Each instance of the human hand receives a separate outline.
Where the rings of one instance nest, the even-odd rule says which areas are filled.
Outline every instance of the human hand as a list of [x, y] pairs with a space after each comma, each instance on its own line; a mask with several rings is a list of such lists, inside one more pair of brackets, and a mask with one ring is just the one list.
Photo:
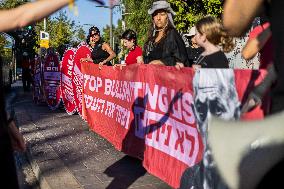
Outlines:
[[180, 62], [177, 62], [175, 66], [177, 70], [181, 70], [179, 69], [184, 68], [184, 64]]
[[123, 64], [115, 64], [114, 66], [113, 64], [113, 69], [117, 69], [115, 68], [119, 67], [121, 71], [123, 67], [127, 65]]
[[80, 64], [81, 63], [86, 61], [86, 58], [81, 58], [80, 60]]
[[93, 62], [93, 60], [89, 57], [85, 58], [81, 58], [80, 60], [81, 64], [83, 62]]
[[152, 61], [148, 64], [157, 65], [164, 65], [164, 63], [162, 61], [158, 60], [154, 60]]
[[21, 134], [16, 126], [15, 121], [11, 121], [9, 125], [8, 126], [8, 130], [11, 140], [11, 142], [13, 150], [20, 152], [22, 152], [26, 151], [26, 145], [23, 137], [22, 134]]
[[196, 71], [201, 68], [201, 66], [196, 64], [193, 64], [192, 67], [194, 71]]
[[99, 69], [102, 69], [103, 65], [107, 62], [103, 61], [99, 63]]

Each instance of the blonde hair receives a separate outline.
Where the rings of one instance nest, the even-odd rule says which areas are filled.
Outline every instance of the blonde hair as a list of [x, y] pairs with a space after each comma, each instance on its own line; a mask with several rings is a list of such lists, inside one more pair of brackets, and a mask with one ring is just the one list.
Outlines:
[[235, 46], [233, 39], [233, 38], [228, 36], [221, 23], [217, 18], [211, 16], [207, 16], [205, 17], [200, 19], [195, 25], [197, 30], [200, 34], [205, 34], [208, 41], [213, 44], [221, 46], [224, 52], [229, 52], [233, 50]]

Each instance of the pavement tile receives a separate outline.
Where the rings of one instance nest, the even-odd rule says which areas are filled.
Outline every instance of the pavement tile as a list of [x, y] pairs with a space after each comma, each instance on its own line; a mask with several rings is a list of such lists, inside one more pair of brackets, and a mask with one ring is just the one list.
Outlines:
[[102, 184], [102, 183], [95, 175], [91, 174], [91, 172], [90, 171], [86, 169], [81, 169], [83, 170], [73, 171], [72, 172], [75, 177], [79, 182], [82, 185], [87, 185], [98, 184]]

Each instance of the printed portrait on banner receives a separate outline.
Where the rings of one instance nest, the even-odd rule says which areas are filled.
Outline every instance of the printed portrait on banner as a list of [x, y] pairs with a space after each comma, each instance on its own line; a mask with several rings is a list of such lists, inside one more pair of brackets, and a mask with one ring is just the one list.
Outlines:
[[[199, 164], [187, 170], [183, 176], [181, 188], [184, 188], [185, 185], [190, 186], [196, 186], [193, 188], [202, 188], [206, 189], [215, 188], [226, 188], [219, 176], [213, 160], [210, 148], [210, 144], [207, 143], [208, 137], [208, 132], [210, 129], [210, 125], [208, 125], [208, 119], [213, 116], [226, 120], [236, 120], [240, 118], [240, 102], [235, 84], [234, 69], [200, 69], [195, 74], [193, 79], [194, 97], [194, 105], [195, 115], [197, 122], [197, 127], [204, 146], [203, 159]], [[187, 175], [192, 175], [189, 177], [185, 176]]]

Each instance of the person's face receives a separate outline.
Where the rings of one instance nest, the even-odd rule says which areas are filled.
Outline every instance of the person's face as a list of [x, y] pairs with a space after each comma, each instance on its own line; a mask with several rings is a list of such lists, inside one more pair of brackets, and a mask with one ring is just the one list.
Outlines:
[[237, 106], [234, 101], [230, 98], [229, 92], [227, 91], [222, 90], [222, 86], [217, 88], [202, 89], [206, 91], [199, 90], [198, 93], [195, 98], [195, 107], [197, 115], [197, 119], [201, 127], [204, 127], [201, 125], [205, 124], [209, 114], [220, 118], [226, 120], [235, 118], [235, 114], [238, 107]]
[[191, 37], [192, 46], [195, 48], [198, 48], [199, 46], [197, 43], [196, 39], [196, 35], [195, 35]]
[[100, 34], [99, 33], [95, 33], [93, 30], [90, 36], [90, 43], [92, 44], [98, 42], [100, 39]]
[[134, 47], [134, 40], [133, 39], [131, 40], [123, 39], [123, 45], [128, 49], [130, 49]]
[[194, 39], [193, 39], [198, 46], [203, 47], [205, 46], [206, 38], [205, 34], [203, 34], [199, 33], [196, 29], [196, 35], [194, 37]]
[[155, 25], [159, 30], [159, 28], [163, 28], [167, 25], [168, 21], [168, 16], [166, 11], [164, 10], [158, 10], [154, 12], [153, 15], [153, 20]]

